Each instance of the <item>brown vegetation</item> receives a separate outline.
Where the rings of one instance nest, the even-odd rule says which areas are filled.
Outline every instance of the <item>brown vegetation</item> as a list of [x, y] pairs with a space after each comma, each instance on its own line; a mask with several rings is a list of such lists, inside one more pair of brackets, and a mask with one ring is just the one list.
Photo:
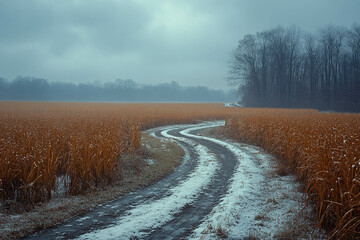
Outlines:
[[99, 185], [108, 184], [121, 177], [116, 170], [122, 167], [120, 157], [139, 149], [141, 141], [141, 130], [161, 125], [194, 122], [200, 120], [224, 119], [224, 107], [220, 104], [111, 104], [89, 103], [50, 103], [28, 102], [1, 102], [0, 107], [0, 196], [3, 201], [13, 201], [32, 204], [49, 200], [56, 189], [56, 180], [60, 177], [64, 179], [64, 187], [68, 195], [75, 195], [95, 188]]
[[[122, 157], [121, 160], [121, 168], [119, 172], [122, 176], [121, 180], [109, 185], [98, 188], [94, 191], [79, 195], [66, 197], [55, 194], [51, 201], [44, 204], [37, 204], [31, 211], [22, 213], [19, 203], [15, 210], [7, 211], [3, 214], [0, 211], [0, 239], [16, 239], [25, 237], [33, 233], [56, 225], [75, 215], [81, 215], [98, 206], [111, 200], [116, 199], [132, 191], [155, 182], [166, 175], [173, 171], [174, 168], [180, 164], [184, 154], [183, 150], [176, 142], [151, 137], [149, 133], [142, 133], [142, 146], [140, 150]], [[148, 165], [144, 159], [152, 159], [152, 163]], [[21, 214], [7, 214], [7, 212], [21, 212]], [[140, 164], [142, 169], [138, 169]]]
[[57, 190], [56, 180], [60, 178], [64, 179], [66, 195], [74, 195], [88, 191], [123, 178], [122, 169], [129, 167], [136, 170], [137, 166], [125, 161], [126, 157], [137, 151], [141, 145], [141, 130], [168, 124], [191, 123], [203, 120], [215, 120], [226, 119], [225, 131], [230, 136], [242, 142], [258, 145], [277, 156], [280, 161], [279, 174], [283, 175], [292, 172], [305, 184], [305, 194], [307, 202], [315, 203], [318, 220], [318, 224], [330, 230], [331, 239], [346, 239], [359, 236], [360, 224], [360, 115], [350, 114], [321, 113], [311, 110], [224, 108], [222, 104], [111, 104], [89, 103], [47, 103], [1, 102], [0, 107], [0, 196], [3, 201], [24, 202], [31, 205], [49, 200]]
[[306, 186], [305, 190], [307, 202], [315, 202], [318, 215], [318, 224], [330, 230], [331, 239], [347, 239], [359, 236], [360, 228], [360, 114], [335, 114], [321, 113], [311, 110], [260, 109], [241, 109], [237, 113], [226, 118], [226, 131], [232, 137], [242, 142], [258, 145], [277, 156], [282, 163], [282, 173], [286, 167], [287, 171], [292, 170], [300, 180], [304, 182]]

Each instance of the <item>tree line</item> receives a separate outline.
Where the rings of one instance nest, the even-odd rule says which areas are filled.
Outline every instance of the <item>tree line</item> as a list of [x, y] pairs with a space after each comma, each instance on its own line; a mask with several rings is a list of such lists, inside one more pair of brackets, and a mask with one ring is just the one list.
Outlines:
[[238, 91], [243, 93], [242, 101], [246, 106], [265, 107], [300, 108], [312, 108], [327, 111], [343, 111], [360, 112], [360, 24], [354, 24], [351, 28], [329, 25], [320, 29], [315, 33], [307, 33], [294, 26], [287, 28], [279, 26], [272, 29], [244, 36], [232, 56], [228, 81], [236, 87]]
[[188, 87], [184, 87], [175, 81], [166, 83], [151, 85], [138, 85], [134, 80], [128, 79], [117, 79], [112, 82], [101, 83], [99, 82], [74, 84], [76, 83], [52, 82], [42, 78], [20, 76], [11, 81], [0, 77], [0, 100], [37, 101], [76, 101], [109, 102], [224, 102], [233, 101], [235, 97], [234, 93], [221, 90], [215, 90], [204, 86]]

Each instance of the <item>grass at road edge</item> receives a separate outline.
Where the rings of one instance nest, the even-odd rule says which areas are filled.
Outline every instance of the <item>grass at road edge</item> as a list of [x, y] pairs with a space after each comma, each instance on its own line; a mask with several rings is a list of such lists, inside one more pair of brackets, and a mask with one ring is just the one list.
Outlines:
[[[303, 184], [300, 182], [295, 182], [294, 188], [290, 192], [282, 191], [285, 182], [291, 179], [285, 176], [289, 176], [293, 177], [292, 167], [286, 166], [284, 162], [283, 162], [272, 156], [271, 161], [272, 165], [271, 169], [268, 169], [265, 176], [266, 182], [278, 182], [272, 190], [276, 191], [281, 198], [286, 199], [294, 205], [284, 206], [288, 210], [278, 222], [274, 231], [273, 239], [281, 240], [294, 239], [327, 239], [326, 232], [315, 229], [316, 223], [316, 214], [313, 210], [313, 206], [306, 207], [305, 203], [301, 197], [303, 190]], [[230, 139], [226, 133], [224, 127], [217, 127], [215, 128], [206, 128], [197, 132], [200, 136], [210, 137], [226, 141], [230, 140], [233, 142], [237, 142]], [[268, 218], [267, 213], [262, 211], [259, 205], [259, 213], [254, 216], [254, 226], [259, 227], [253, 229], [253, 230], [246, 239], [262, 239], [256, 235], [261, 231], [262, 224], [267, 224]], [[208, 232], [221, 238], [226, 231], [219, 226], [209, 226]], [[267, 200], [268, 203], [273, 203], [271, 207], [275, 209], [279, 207], [279, 206], [276, 200], [269, 197]], [[266, 152], [264, 149], [260, 151]], [[268, 194], [264, 192], [263, 194]]]
[[[154, 138], [148, 133], [142, 133], [142, 151], [125, 157], [119, 162], [124, 161], [125, 168], [121, 172], [124, 178], [111, 186], [106, 186], [99, 190], [93, 191], [83, 195], [66, 197], [55, 197], [50, 202], [37, 206], [31, 211], [19, 214], [0, 213], [0, 239], [15, 239], [24, 237], [36, 232], [56, 225], [72, 217], [84, 214], [99, 205], [122, 196], [130, 192], [153, 183], [157, 181], [173, 171], [174, 168], [179, 165], [184, 155], [183, 149], [176, 143], [169, 140]], [[139, 168], [138, 166], [142, 166], [134, 172], [134, 168]]]

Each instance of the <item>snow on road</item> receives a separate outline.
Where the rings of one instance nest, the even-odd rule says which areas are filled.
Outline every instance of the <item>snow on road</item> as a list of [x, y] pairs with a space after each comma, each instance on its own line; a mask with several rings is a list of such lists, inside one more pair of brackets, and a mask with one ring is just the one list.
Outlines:
[[[277, 226], [286, 215], [288, 210], [292, 208], [296, 203], [285, 198], [280, 199], [279, 195], [289, 191], [296, 195], [297, 200], [301, 200], [301, 193], [297, 192], [295, 188], [296, 184], [291, 177], [282, 177], [288, 179], [280, 185], [275, 183], [280, 178], [272, 179], [266, 178], [266, 172], [274, 168], [270, 162], [272, 157], [264, 153], [258, 148], [253, 146], [228, 143], [216, 139], [188, 134], [192, 129], [187, 129], [181, 132], [185, 136], [194, 137], [210, 141], [229, 149], [236, 157], [238, 161], [238, 165], [232, 179], [227, 193], [221, 200], [218, 205], [214, 207], [210, 213], [196, 229], [191, 237], [193, 239], [213, 239], [220, 229], [227, 236], [231, 238], [245, 238], [252, 234], [261, 239], [271, 239]], [[266, 221], [262, 221], [257, 227], [256, 217], [258, 220], [266, 218]]]
[[[212, 239], [220, 237], [228, 237], [232, 239], [243, 239], [251, 237], [256, 237], [262, 239], [272, 239], [282, 225], [303, 207], [301, 197], [301, 193], [297, 191], [297, 185], [294, 178], [290, 176], [279, 177], [274, 173], [275, 165], [272, 157], [256, 147], [198, 135], [198, 131], [206, 128], [222, 126], [224, 121], [187, 125], [176, 125], [157, 128], [152, 130], [152, 136], [163, 137], [179, 142], [189, 157], [191, 152], [196, 164], [178, 181], [168, 185], [168, 189], [159, 195], [158, 198], [145, 200], [139, 202], [134, 198], [131, 205], [126, 211], [122, 212], [112, 224], [104, 226], [81, 235], [76, 235], [80, 239], [152, 239], [156, 238], [177, 239]], [[199, 214], [197, 218], [188, 219], [192, 214]], [[181, 164], [190, 164], [189, 159]], [[179, 226], [186, 229], [178, 230]], [[184, 217], [186, 222], [186, 227], [184, 227]], [[204, 204], [204, 200], [210, 204]], [[202, 210], [196, 210], [203, 206]]]
[[[197, 145], [193, 141], [183, 138], [174, 137], [167, 134], [170, 129], [169, 129], [162, 132], [163, 135], [185, 142], [194, 147], [199, 157], [199, 164], [186, 180], [179, 185], [169, 189], [170, 195], [156, 201], [140, 205], [124, 214], [125, 216], [120, 219], [114, 226], [85, 234], [79, 237], [79, 239], [128, 239], [134, 236], [143, 237], [151, 232], [151, 229], [158, 227], [173, 219], [175, 214], [188, 204], [191, 204], [202, 189], [209, 184], [218, 166], [217, 159], [208, 149], [201, 145]], [[196, 128], [191, 129], [196, 130]]]
[[237, 103], [225, 103], [224, 106], [227, 107], [243, 107], [241, 104]]

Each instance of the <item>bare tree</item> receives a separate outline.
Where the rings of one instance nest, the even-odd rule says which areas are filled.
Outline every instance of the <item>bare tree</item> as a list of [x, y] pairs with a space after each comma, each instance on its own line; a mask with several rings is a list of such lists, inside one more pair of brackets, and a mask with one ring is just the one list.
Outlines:
[[314, 35], [312, 34], [307, 34], [305, 38], [305, 43], [306, 59], [308, 66], [308, 75], [310, 91], [310, 105], [313, 109], [315, 106], [315, 95], [317, 91], [319, 76], [318, 72], [319, 62], [318, 55], [319, 57], [319, 50], [317, 45], [316, 44], [316, 40]]
[[286, 59], [288, 50], [287, 37], [284, 28], [278, 27], [270, 31], [270, 53], [272, 57], [272, 66], [275, 78], [275, 90], [276, 88], [275, 94], [279, 96], [278, 102], [277, 106], [285, 107], [286, 99], [287, 84], [286, 77]]
[[279, 26], [275, 28], [252, 35], [247, 35], [241, 40], [233, 55], [230, 68], [229, 82], [233, 83], [239, 90], [244, 92], [243, 100], [246, 105], [253, 106], [288, 107], [309, 107], [327, 110], [360, 111], [360, 27], [357, 23], [350, 30], [330, 25], [319, 30], [317, 35], [311, 34], [304, 34], [295, 26], [285, 29]]
[[345, 32], [342, 28], [331, 25], [320, 30], [320, 36], [319, 38], [321, 46], [324, 76], [324, 83], [325, 81], [324, 90], [324, 108], [329, 110], [331, 102], [332, 94], [335, 101], [339, 100], [338, 99], [338, 80], [340, 61], [340, 55], [343, 45], [343, 40], [345, 36]]
[[[231, 61], [231, 67], [229, 81], [240, 89], [244, 87], [248, 88], [251, 93], [256, 95], [252, 98], [257, 100], [261, 98], [261, 90], [258, 69], [257, 65], [258, 59], [256, 38], [252, 35], [246, 35], [239, 43], [239, 44], [233, 55], [233, 61]], [[253, 104], [260, 104], [257, 102]]]
[[349, 76], [352, 80], [350, 84], [349, 82], [349, 87], [354, 90], [354, 97], [353, 101], [357, 102], [358, 111], [360, 111], [360, 57], [360, 25], [358, 24], [354, 24], [348, 33], [348, 43], [350, 50], [350, 55], [351, 55]]
[[294, 26], [292, 26], [286, 31], [287, 35], [288, 52], [287, 77], [287, 85], [286, 94], [287, 96], [286, 107], [293, 107], [293, 99], [292, 99], [294, 95], [293, 90], [294, 92], [294, 73], [299, 69], [295, 69], [296, 63], [299, 59], [300, 37], [300, 31], [298, 27]]

